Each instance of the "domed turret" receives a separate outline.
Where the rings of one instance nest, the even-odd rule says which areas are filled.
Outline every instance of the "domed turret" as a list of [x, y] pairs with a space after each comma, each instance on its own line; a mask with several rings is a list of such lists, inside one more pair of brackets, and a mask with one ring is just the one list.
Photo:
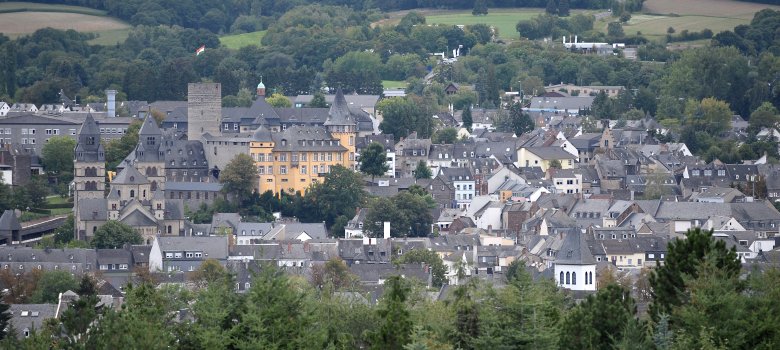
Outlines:
[[262, 81], [262, 77], [261, 79], [261, 82], [258, 84], [256, 89], [257, 95], [258, 97], [263, 96], [263, 98], [266, 94], [266, 88]]

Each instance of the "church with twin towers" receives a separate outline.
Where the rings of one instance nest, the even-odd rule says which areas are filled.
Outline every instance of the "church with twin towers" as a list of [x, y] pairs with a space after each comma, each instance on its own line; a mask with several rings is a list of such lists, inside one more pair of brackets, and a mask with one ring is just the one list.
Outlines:
[[221, 195], [218, 174], [237, 154], [249, 154], [255, 162], [257, 174], [257, 189], [261, 192], [305, 192], [310, 185], [320, 181], [336, 164], [354, 169], [357, 151], [356, 144], [358, 137], [373, 134], [377, 124], [371, 115], [362, 109], [351, 107], [339, 88], [329, 108], [275, 108], [266, 102], [266, 89], [262, 83], [258, 84], [255, 99], [250, 107], [222, 107], [220, 83], [189, 83], [186, 105], [178, 108], [181, 115], [186, 109], [186, 119], [173, 122], [166, 120], [160, 126], [150, 113], [140, 126], [138, 143], [133, 151], [122, 160], [110, 182], [106, 182], [105, 151], [100, 139], [99, 124], [89, 116], [79, 130], [77, 145], [74, 151], [74, 204], [76, 238], [89, 240], [100, 226], [111, 220], [123, 222], [135, 228], [144, 238], [144, 243], [151, 243], [156, 235], [189, 235], [185, 214], [185, 207], [209, 202]]

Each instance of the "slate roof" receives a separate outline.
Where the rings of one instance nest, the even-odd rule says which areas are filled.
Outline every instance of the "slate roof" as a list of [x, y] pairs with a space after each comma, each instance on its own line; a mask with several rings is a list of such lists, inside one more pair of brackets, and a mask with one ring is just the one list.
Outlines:
[[338, 140], [333, 137], [324, 127], [318, 126], [301, 126], [295, 125], [279, 133], [274, 133], [272, 136], [275, 142], [273, 151], [324, 151], [339, 152], [348, 150], [344, 146], [339, 144]]
[[107, 200], [102, 198], [87, 198], [78, 200], [80, 220], [85, 221], [89, 220], [92, 221], [104, 221], [108, 220], [107, 213]]
[[140, 184], [146, 184], [150, 183], [147, 177], [142, 174], [133, 166], [125, 166], [113, 179], [111, 183], [114, 184], [131, 184], [135, 185]]
[[171, 251], [202, 251], [204, 254], [204, 258], [208, 258], [220, 260], [225, 260], [228, 256], [228, 243], [227, 236], [189, 236], [185, 237], [169, 236], [161, 236], [157, 238], [162, 252]]
[[566, 159], [574, 159], [577, 157], [565, 151], [559, 147], [529, 147], [525, 149], [543, 159], [548, 160], [559, 159], [557, 160]]
[[32, 334], [33, 330], [40, 330], [44, 325], [44, 320], [56, 317], [57, 308], [58, 304], [10, 304], [9, 310], [11, 318], [10, 323], [13, 326], [17, 333], [17, 338], [22, 339], [26, 338], [24, 332], [25, 330]]

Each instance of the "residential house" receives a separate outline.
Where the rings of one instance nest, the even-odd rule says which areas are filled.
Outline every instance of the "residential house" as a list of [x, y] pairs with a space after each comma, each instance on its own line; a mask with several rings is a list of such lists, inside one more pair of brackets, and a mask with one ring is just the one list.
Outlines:
[[559, 164], [561, 169], [570, 169], [574, 168], [575, 156], [559, 147], [521, 147], [517, 152], [517, 167], [540, 167], [542, 171], [546, 171], [556, 162]]
[[168, 272], [179, 271], [196, 271], [204, 261], [208, 259], [213, 259], [224, 265], [228, 257], [228, 236], [224, 235], [222, 236], [195, 236], [181, 237], [159, 236], [153, 241], [151, 250], [149, 254], [149, 268], [150, 272], [164, 271]]

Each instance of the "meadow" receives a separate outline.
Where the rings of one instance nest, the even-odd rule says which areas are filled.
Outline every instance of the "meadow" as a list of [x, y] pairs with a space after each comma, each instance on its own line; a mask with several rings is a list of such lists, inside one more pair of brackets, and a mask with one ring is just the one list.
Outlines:
[[22, 2], [6, 2], [0, 4], [0, 33], [13, 38], [32, 33], [39, 29], [48, 27], [65, 30], [70, 29], [82, 32], [98, 34], [98, 37], [89, 43], [109, 45], [124, 40], [129, 32], [130, 26], [126, 23], [118, 19], [106, 16], [105, 11], [76, 6], [43, 4]]
[[220, 43], [224, 46], [230, 49], [239, 49], [243, 47], [251, 45], [255, 45], [262, 46], [261, 41], [265, 35], [267, 31], [259, 31], [255, 32], [245, 33], [242, 34], [228, 35], [220, 37]]
[[[748, 24], [756, 12], [768, 7], [780, 11], [780, 6], [776, 6], [730, 0], [647, 0], [644, 5], [643, 13], [633, 14], [630, 20], [623, 26], [625, 34], [632, 35], [638, 32], [652, 40], [660, 41], [666, 36], [668, 28], [674, 28], [676, 35], [685, 29], [691, 32], [709, 29], [716, 33], [727, 30], [732, 30], [736, 25]], [[597, 28], [606, 31], [606, 22], [614, 19], [608, 18], [596, 23]]]

